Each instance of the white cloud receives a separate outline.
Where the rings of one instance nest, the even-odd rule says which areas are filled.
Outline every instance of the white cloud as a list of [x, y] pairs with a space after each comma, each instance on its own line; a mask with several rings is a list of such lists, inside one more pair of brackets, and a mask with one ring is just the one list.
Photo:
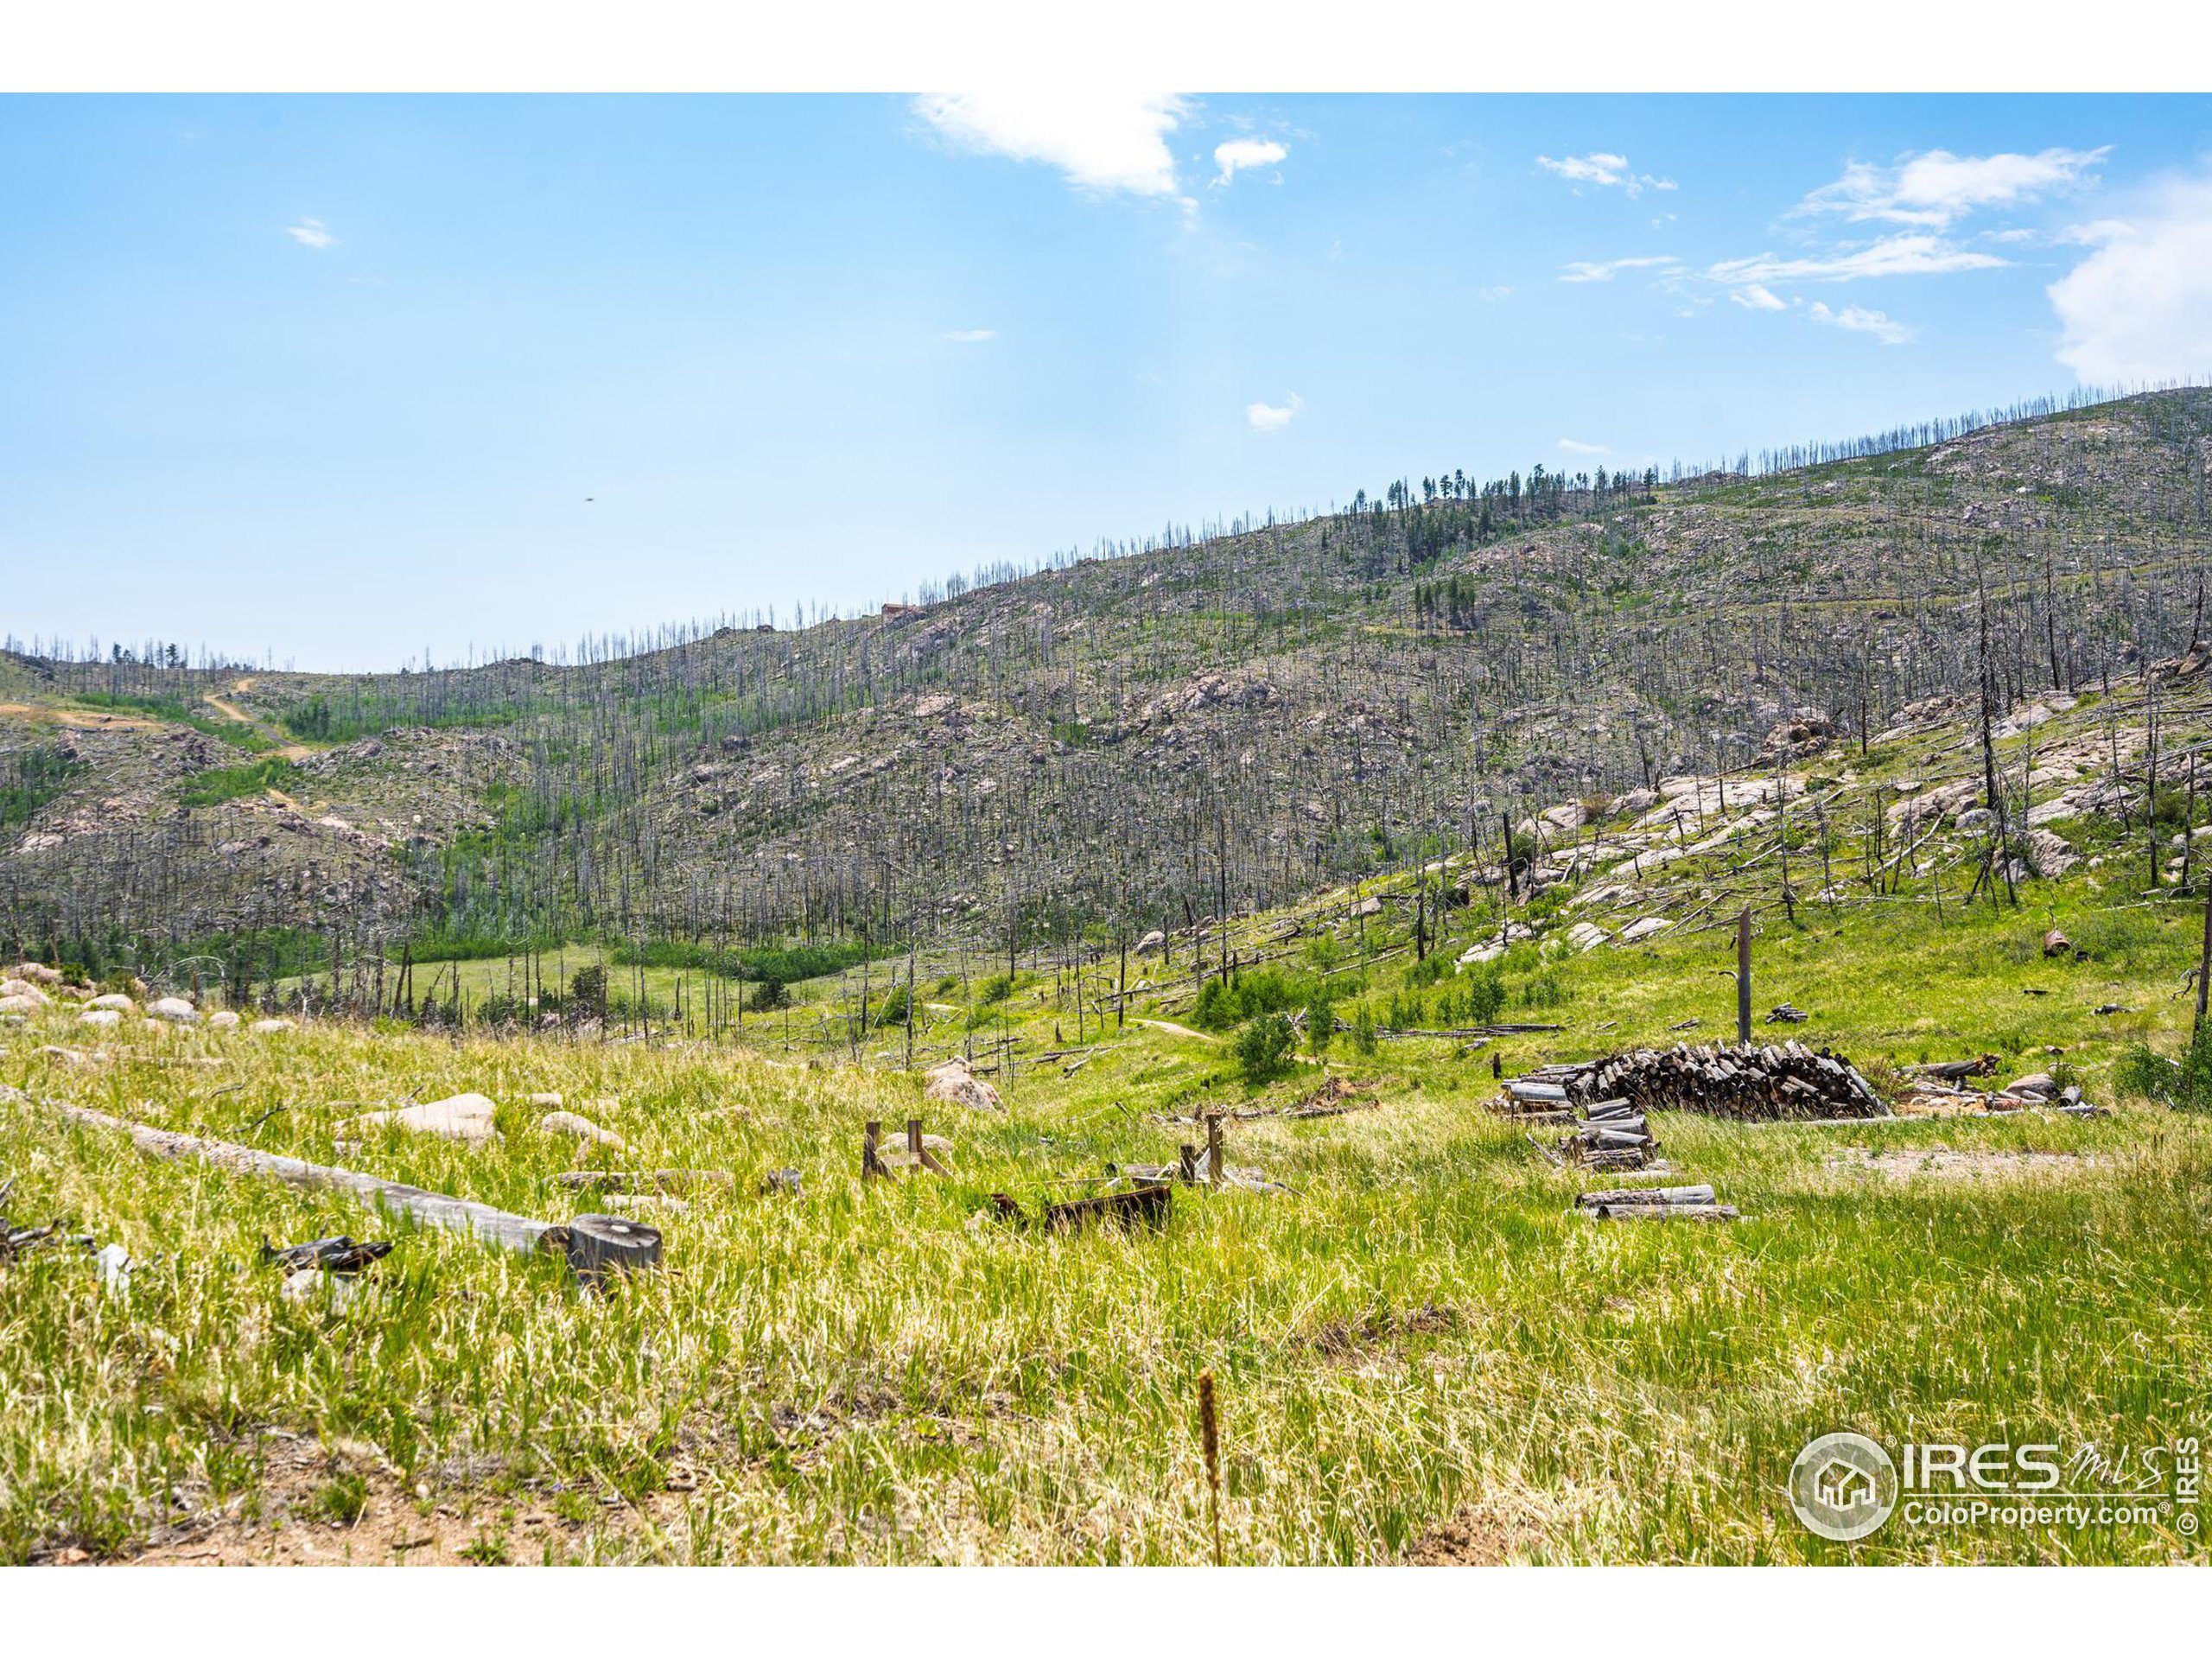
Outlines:
[[1815, 302], [1807, 313], [1815, 321], [1851, 331], [1869, 334], [1885, 345], [1901, 345], [1912, 339], [1915, 330], [1878, 310], [1850, 305], [1834, 311], [1823, 302]]
[[1167, 141], [1185, 112], [1183, 99], [1166, 95], [1112, 95], [1066, 87], [1031, 92], [924, 95], [914, 101], [915, 112], [950, 142], [965, 149], [1054, 165], [1079, 188], [1099, 191], [1124, 191], [1142, 196], [1173, 196], [1178, 190], [1173, 159]]
[[1224, 187], [1230, 183], [1237, 171], [1277, 165], [1285, 160], [1289, 153], [1287, 147], [1276, 141], [1244, 138], [1227, 141], [1217, 146], [1213, 153], [1215, 162], [1220, 171], [1215, 183]]
[[1961, 156], [1939, 149], [1908, 156], [1893, 168], [1856, 162], [1848, 163], [1841, 178], [1808, 194], [1796, 211], [1802, 213], [1838, 213], [1853, 220], [1882, 219], [1940, 229], [1980, 208], [2014, 206], [2088, 181], [2087, 175], [2111, 153], [2109, 146], [2085, 151], [2051, 147], [2032, 156], [2009, 152], [1978, 157]]
[[2069, 226], [2058, 232], [2056, 239], [2061, 243], [2077, 245], [2099, 246], [2134, 235], [2136, 227], [2127, 221], [2116, 219], [2101, 219]]
[[2081, 227], [2080, 239], [2094, 243], [2096, 250], [2047, 289], [2064, 332], [2056, 356], [2085, 383], [2110, 384], [2212, 376], [2212, 175], [2169, 182], [2130, 220]]
[[334, 246], [337, 240], [319, 219], [307, 218], [296, 224], [286, 227], [285, 233], [302, 245], [320, 251]]
[[1731, 291], [1729, 296], [1732, 301], [1748, 308], [1762, 311], [1781, 311], [1788, 308], [1787, 303], [1762, 285], [1753, 283]]
[[1278, 432], [1287, 428], [1303, 407], [1302, 400], [1294, 392], [1284, 405], [1272, 405], [1262, 401], [1256, 401], [1248, 405], [1245, 412], [1249, 424], [1255, 430], [1264, 433]]
[[1677, 188], [1673, 180], [1634, 173], [1626, 156], [1612, 153], [1594, 151], [1586, 155], [1557, 159], [1540, 155], [1535, 158], [1537, 166], [1578, 186], [1587, 185], [1599, 188], [1620, 188], [1631, 198], [1640, 195], [1645, 188], [1670, 192]]
[[970, 344], [987, 342], [997, 337], [995, 329], [988, 327], [976, 327], [951, 331], [945, 335], [946, 340], [954, 343]]
[[1635, 269], [1675, 266], [1678, 262], [1669, 255], [1631, 257], [1600, 262], [1576, 261], [1563, 266], [1558, 280], [1564, 283], [1609, 282], [1618, 271]]
[[1780, 258], [1770, 254], [1714, 264], [1705, 274], [1730, 288], [1796, 281], [1845, 282], [1871, 277], [1938, 274], [2003, 266], [2009, 263], [1995, 254], [1963, 250], [1935, 236], [1902, 233], [1854, 248], [1813, 257]]
[[1578, 441], [1573, 439], [1562, 437], [1558, 442], [1557, 447], [1563, 452], [1574, 455], [1592, 457], [1611, 454], [1610, 446]]

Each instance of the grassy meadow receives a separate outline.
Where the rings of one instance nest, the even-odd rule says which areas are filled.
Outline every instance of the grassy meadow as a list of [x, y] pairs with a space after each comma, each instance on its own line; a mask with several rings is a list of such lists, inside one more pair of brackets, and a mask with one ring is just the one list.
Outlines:
[[[59, 1011], [8, 1033], [0, 1053], [0, 1176], [16, 1179], [18, 1225], [54, 1213], [137, 1260], [128, 1293], [106, 1291], [84, 1259], [48, 1250], [0, 1273], [0, 1559], [1199, 1562], [1211, 1550], [1195, 1388], [1211, 1368], [1224, 1402], [1224, 1554], [1233, 1562], [1465, 1560], [2172, 1560], [2196, 1547], [2170, 1529], [1917, 1533], [1895, 1523], [1859, 1545], [1825, 1544], [1796, 1524], [1783, 1482], [1804, 1441], [1840, 1426], [1895, 1440], [2171, 1441], [2212, 1421], [2202, 1248], [2212, 1208], [2212, 1122], [2136, 1101], [2092, 1122], [2046, 1114], [1813, 1128], [1656, 1118], [1674, 1179], [1710, 1182], [1745, 1217], [1732, 1225], [1595, 1224], [1571, 1210], [1586, 1179], [1547, 1163], [1521, 1126], [1487, 1112], [1491, 1055], [1444, 1038], [1337, 1043], [1275, 1083], [1248, 1084], [1225, 1042], [1128, 1022], [1089, 1055], [1017, 1066], [1003, 1115], [922, 1103], [889, 1032], [803, 1055], [709, 1043], [423, 1032], [332, 1021], [264, 1035], [125, 1024], [92, 1043]], [[2125, 1048], [2184, 1033], [2198, 911], [2192, 902], [2124, 906], [2079, 882], [2044, 885], [2034, 910], [1879, 906], [1762, 918], [1758, 1006], [1789, 999], [1815, 1016], [1790, 1033], [1885, 1065], [1993, 1050], [2024, 1071], [2063, 1059], [2101, 1101]], [[47, 1100], [333, 1162], [556, 1220], [590, 1205], [550, 1179], [572, 1166], [722, 1168], [734, 1185], [626, 1208], [667, 1233], [666, 1268], [588, 1294], [559, 1266], [376, 1218], [347, 1199], [138, 1154], [117, 1133], [59, 1122]], [[1730, 1025], [1729, 934], [1688, 931], [1646, 949], [1543, 958], [1548, 1009], [1504, 1013], [1567, 1029], [1501, 1040], [1506, 1070]], [[1229, 1154], [1292, 1192], [1179, 1192], [1166, 1230], [1048, 1235], [995, 1218], [988, 1196], [1079, 1197], [1108, 1161], [1171, 1162], [1197, 1109], [1289, 1103], [1313, 1089], [1322, 1065], [1373, 1090], [1376, 1108], [1332, 1118], [1233, 1120]], [[343, 1306], [287, 1300], [257, 1246], [343, 1231], [398, 1243]], [[486, 1147], [340, 1127], [359, 1110], [467, 1090], [500, 1102], [503, 1141]], [[860, 1182], [861, 1125], [916, 1114], [952, 1141], [951, 1176]], [[975, 1033], [1046, 1054], [1074, 1039], [1061, 981], [1025, 973]], [[536, 1129], [528, 1096], [551, 1091], [628, 1142], [597, 1154]], [[1415, 979], [1378, 925], [1365, 995]], [[969, 1039], [967, 1011], [932, 1013], [917, 1047], [942, 1053]], [[1158, 965], [1141, 1015], [1177, 1014], [1178, 969]], [[2055, 918], [2092, 959], [2047, 963], [2038, 941]], [[798, 1169], [800, 1193], [761, 1194], [764, 1175]]]

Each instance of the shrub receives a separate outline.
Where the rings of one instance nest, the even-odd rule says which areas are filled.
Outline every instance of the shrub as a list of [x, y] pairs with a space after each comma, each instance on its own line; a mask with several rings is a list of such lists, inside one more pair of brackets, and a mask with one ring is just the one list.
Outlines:
[[1244, 1080], [1253, 1086], [1262, 1084], [1280, 1076], [1287, 1070], [1294, 1043], [1294, 1033], [1288, 1020], [1280, 1014], [1267, 1014], [1255, 1018], [1244, 1027], [1236, 1042], [1236, 1052]]
[[2212, 1020], [2198, 1027], [2178, 1060], [2162, 1056], [2146, 1046], [2137, 1046], [2122, 1058], [2115, 1070], [2115, 1080], [2121, 1091], [2167, 1105], [2178, 1111], [2212, 1112]]
[[1519, 1000], [1523, 1007], [1534, 1009], [1556, 1008], [1567, 1001], [1567, 992], [1563, 983], [1554, 973], [1548, 969], [1532, 976], [1522, 984]]
[[983, 981], [976, 988], [975, 1002], [979, 1007], [993, 1005], [1005, 1001], [1011, 994], [1014, 985], [1011, 976], [1001, 975]]
[[578, 969], [570, 978], [570, 998], [586, 1013], [605, 1014], [607, 998], [607, 977], [605, 967], [601, 964], [592, 964]]
[[1224, 1030], [1261, 1014], [1281, 1012], [1301, 1006], [1313, 992], [1313, 982], [1268, 969], [1209, 979], [1193, 1007], [1192, 1023], [1205, 1029]]
[[1306, 960], [1318, 969], [1326, 969], [1333, 966], [1342, 958], [1343, 948], [1333, 935], [1324, 933], [1307, 940], [1302, 950]]
[[1480, 1025], [1494, 1022], [1504, 1006], [1505, 988], [1503, 976], [1494, 962], [1479, 965], [1466, 976], [1463, 998], [1467, 1024]]
[[1351, 1036], [1354, 1050], [1363, 1058], [1372, 1058], [1379, 1047], [1376, 1025], [1371, 1007], [1363, 1001], [1357, 1007], [1353, 1017]]
[[774, 979], [766, 979], [760, 982], [747, 997], [743, 1005], [748, 1012], [764, 1013], [788, 1007], [791, 1001], [787, 988], [783, 982]]
[[1332, 999], [1326, 989], [1317, 986], [1306, 1002], [1305, 1012], [1306, 1038], [1309, 1051], [1317, 1057], [1325, 1056], [1334, 1039], [1336, 1018]]

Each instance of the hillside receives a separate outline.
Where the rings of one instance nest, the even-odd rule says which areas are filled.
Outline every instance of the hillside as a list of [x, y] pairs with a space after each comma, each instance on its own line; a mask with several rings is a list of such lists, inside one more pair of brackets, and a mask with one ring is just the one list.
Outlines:
[[2044, 691], [2114, 688], [2185, 651], [2198, 630], [2212, 393], [2156, 394], [1961, 432], [1931, 443], [1750, 478], [1556, 480], [1414, 486], [1332, 517], [1094, 561], [799, 632], [703, 631], [635, 655], [565, 666], [524, 659], [447, 672], [336, 677], [9, 657], [0, 672], [0, 937], [38, 950], [153, 960], [259, 952], [264, 978], [314, 962], [599, 938], [726, 942], [791, 938], [1074, 944], [1090, 929], [1115, 938], [1283, 904], [1339, 881], [1494, 842], [1499, 817], [1652, 786], [1662, 776], [1766, 768], [1770, 734], [1810, 709], [1854, 745], [1934, 696], [1975, 697], [1985, 660], [2000, 715]]

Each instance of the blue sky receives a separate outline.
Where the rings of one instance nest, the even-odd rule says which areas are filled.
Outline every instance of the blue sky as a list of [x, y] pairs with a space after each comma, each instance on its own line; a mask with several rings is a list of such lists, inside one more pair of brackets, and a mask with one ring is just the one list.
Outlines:
[[0, 629], [20, 638], [170, 639], [315, 667], [388, 667], [771, 605], [876, 603], [949, 571], [1257, 509], [1323, 506], [1403, 473], [1643, 464], [1857, 431], [2091, 382], [2212, 375], [2212, 102], [2202, 99], [1111, 98], [5, 99], [0, 111]]

